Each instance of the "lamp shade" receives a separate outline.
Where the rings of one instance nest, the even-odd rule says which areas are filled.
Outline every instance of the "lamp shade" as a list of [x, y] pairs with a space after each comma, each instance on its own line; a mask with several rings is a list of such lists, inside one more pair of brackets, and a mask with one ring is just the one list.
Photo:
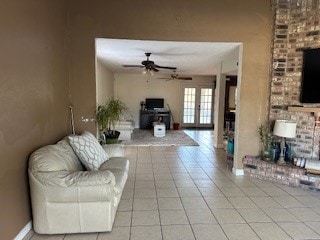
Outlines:
[[291, 138], [295, 138], [296, 136], [296, 122], [291, 121], [287, 120], [276, 120], [273, 132], [273, 134], [280, 137]]

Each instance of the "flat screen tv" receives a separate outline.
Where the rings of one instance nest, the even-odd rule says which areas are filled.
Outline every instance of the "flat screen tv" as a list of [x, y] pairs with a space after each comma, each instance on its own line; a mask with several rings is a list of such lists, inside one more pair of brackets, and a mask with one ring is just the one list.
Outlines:
[[145, 105], [146, 103], [146, 108], [149, 110], [151, 110], [155, 108], [164, 108], [164, 99], [162, 98], [146, 98]]
[[300, 102], [303, 103], [320, 103], [320, 48], [316, 48], [318, 49], [305, 49], [303, 52], [303, 59], [302, 78], [301, 85]]

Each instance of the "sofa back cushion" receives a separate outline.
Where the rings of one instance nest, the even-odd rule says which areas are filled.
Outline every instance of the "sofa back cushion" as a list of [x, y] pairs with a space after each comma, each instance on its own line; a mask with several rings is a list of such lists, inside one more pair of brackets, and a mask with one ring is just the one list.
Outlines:
[[65, 138], [54, 145], [48, 145], [40, 148], [31, 154], [29, 162], [29, 169], [33, 172], [41, 172], [62, 171], [80, 171], [84, 169], [73, 150], [69, 144], [67, 139]]

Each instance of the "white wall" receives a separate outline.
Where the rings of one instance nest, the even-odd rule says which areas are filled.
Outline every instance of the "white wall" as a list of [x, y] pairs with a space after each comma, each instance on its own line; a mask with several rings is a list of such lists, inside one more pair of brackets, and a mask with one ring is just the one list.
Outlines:
[[181, 84], [184, 83], [192, 84], [193, 83], [198, 83], [211, 84], [213, 80], [213, 76], [193, 76], [193, 81], [186, 81], [174, 80], [168, 81], [157, 79], [159, 77], [167, 77], [167, 75], [159, 75], [159, 74], [152, 76], [148, 83], [147, 80], [147, 76], [140, 74], [123, 74], [117, 73], [113, 76], [115, 77], [114, 90], [114, 96], [119, 97], [126, 104], [134, 118], [136, 128], [140, 127], [139, 126], [139, 118], [140, 102], [145, 100], [145, 98], [164, 98], [165, 102], [166, 109], [168, 103], [171, 109], [175, 122], [180, 122], [181, 117], [182, 95]]
[[223, 146], [224, 123], [225, 93], [226, 82], [226, 78], [224, 74], [221, 73], [222, 67], [222, 63], [220, 62], [217, 66], [218, 71], [216, 81], [215, 97], [214, 106], [214, 147], [218, 148], [222, 148]]
[[[217, 65], [218, 72], [217, 76], [217, 80], [215, 93], [214, 120], [215, 131], [214, 132], [214, 146], [217, 148], [222, 148], [223, 146], [224, 120], [225, 106], [225, 98], [226, 78], [226, 74], [234, 74], [239, 76], [238, 72], [241, 65], [242, 64], [239, 58], [240, 54], [240, 49], [243, 47], [240, 45], [224, 57], [222, 61]], [[230, 107], [233, 107], [235, 100], [235, 90], [233, 94], [232, 91], [229, 96], [229, 101], [232, 100]], [[235, 131], [238, 131], [237, 127]]]
[[221, 72], [224, 74], [233, 73], [237, 74], [238, 69], [239, 55], [239, 47], [236, 47], [235, 49], [225, 56], [223, 60], [222, 61], [222, 67]]
[[96, 98], [97, 104], [104, 104], [107, 100], [109, 98], [113, 96], [114, 90], [114, 74], [107, 68], [98, 60], [96, 62]]

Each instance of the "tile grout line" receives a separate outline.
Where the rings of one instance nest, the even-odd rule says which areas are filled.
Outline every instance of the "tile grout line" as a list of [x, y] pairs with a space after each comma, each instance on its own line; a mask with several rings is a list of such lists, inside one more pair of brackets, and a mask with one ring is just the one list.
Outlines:
[[[135, 163], [135, 171], [134, 175], [135, 177], [133, 185], [133, 199], [131, 205], [131, 219], [130, 223], [129, 240], [133, 239], [132, 238], [132, 231], [133, 215], [133, 210], [135, 195], [136, 178], [137, 174], [137, 166], [139, 154], [139, 150], [137, 146], [136, 148], [136, 152]], [[120, 200], [121, 202], [121, 199]]]
[[[164, 240], [163, 230], [162, 228], [161, 219], [159, 206], [158, 195], [156, 187], [156, 183], [155, 186], [155, 190], [157, 205], [158, 215], [159, 219], [160, 229], [161, 239]], [[151, 156], [152, 169], [154, 182], [155, 182], [155, 178], [153, 166], [153, 160]]]

